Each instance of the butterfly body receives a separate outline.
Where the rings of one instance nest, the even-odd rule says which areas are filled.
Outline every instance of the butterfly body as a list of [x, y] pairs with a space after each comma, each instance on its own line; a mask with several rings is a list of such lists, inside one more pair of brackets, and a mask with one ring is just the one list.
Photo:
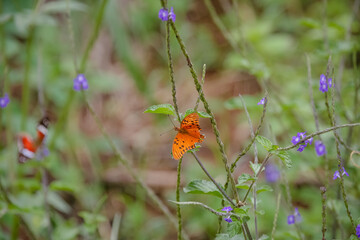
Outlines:
[[18, 159], [19, 163], [24, 163], [30, 159], [34, 158], [36, 153], [38, 149], [42, 144], [47, 135], [47, 130], [49, 123], [50, 123], [48, 118], [44, 117], [39, 123], [37, 127], [37, 137], [34, 141], [28, 134], [20, 134], [18, 138], [18, 146], [19, 150], [18, 155]]
[[201, 143], [203, 140], [204, 136], [200, 132], [201, 129], [199, 123], [199, 115], [196, 113], [192, 113], [187, 116], [183, 119], [181, 123], [180, 128], [175, 127], [175, 130], [178, 131], [177, 135], [176, 135], [173, 143], [172, 152], [174, 159], [179, 160], [187, 151], [195, 148], [196, 147], [195, 143]]

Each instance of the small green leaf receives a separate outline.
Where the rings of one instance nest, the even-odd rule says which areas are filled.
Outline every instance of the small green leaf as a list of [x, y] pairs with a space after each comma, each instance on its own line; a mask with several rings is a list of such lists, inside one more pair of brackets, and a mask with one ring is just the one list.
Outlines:
[[[261, 165], [262, 164], [257, 164], [250, 162], [250, 167], [253, 171], [255, 176], [256, 175], [257, 175], [260, 169]], [[264, 168], [263, 169], [264, 171]]]
[[263, 185], [259, 187], [257, 187], [257, 189], [256, 193], [258, 194], [262, 192], [266, 192], [267, 191], [271, 192], [274, 190], [268, 185]]
[[230, 237], [232, 238], [238, 234], [242, 233], [242, 229], [241, 226], [242, 222], [237, 220], [238, 221], [234, 221], [228, 224], [227, 233], [229, 233]]
[[208, 113], [201, 111], [198, 112], [198, 113], [200, 117], [205, 118], [211, 118], [211, 117]]
[[151, 106], [144, 111], [144, 113], [151, 113], [164, 114], [173, 115], [175, 114], [175, 110], [173, 106], [170, 104], [158, 104], [160, 105], [155, 105]]
[[53, 181], [50, 185], [49, 187], [51, 190], [58, 191], [75, 192], [76, 188], [75, 190], [75, 186], [74, 184], [66, 183], [62, 181]]
[[240, 176], [239, 175], [238, 181], [238, 185], [242, 185], [244, 183], [248, 181], [252, 181], [256, 180], [256, 178], [248, 174], [244, 173]]
[[239, 215], [247, 215], [247, 210], [242, 208], [235, 208], [234, 210], [234, 214], [235, 213]]
[[237, 183], [236, 188], [242, 189], [246, 189], [245, 190], [249, 189], [249, 185], [245, 184], [238, 184]]
[[259, 215], [264, 215], [265, 213], [265, 211], [263, 210], [256, 210], [256, 214]]
[[257, 142], [258, 142], [268, 151], [270, 151], [273, 147], [273, 146], [272, 142], [268, 139], [262, 136], [258, 135], [256, 138]]
[[[197, 112], [200, 117], [205, 118], [211, 118], [211, 116], [205, 112], [201, 111], [199, 111]], [[187, 109], [185, 113], [184, 117], [196, 111], [193, 110], [195, 109]]]
[[213, 182], [208, 181], [204, 180], [193, 180], [183, 189], [185, 193], [198, 194], [203, 194], [212, 195], [220, 198], [224, 198], [223, 197], [222, 195]]
[[287, 151], [281, 150], [283, 151], [274, 151], [273, 153], [281, 159], [283, 163], [287, 168], [291, 168], [292, 164], [292, 160], [291, 162], [290, 156]]

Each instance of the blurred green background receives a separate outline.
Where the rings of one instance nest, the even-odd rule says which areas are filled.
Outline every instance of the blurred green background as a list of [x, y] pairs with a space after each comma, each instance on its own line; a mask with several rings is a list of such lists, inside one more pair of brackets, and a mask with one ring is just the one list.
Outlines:
[[[175, 205], [166, 200], [175, 200], [177, 161], [171, 158], [171, 145], [175, 133], [170, 131], [174, 127], [166, 116], [143, 113], [146, 108], [154, 104], [172, 103], [165, 40], [165, 23], [158, 18], [160, 1], [119, 0], [97, 1], [50, 1], [6, 0], [0, 2], [1, 59], [0, 98], [7, 91], [11, 102], [6, 108], [0, 110], [1, 121], [0, 148], [0, 179], [14, 205], [7, 204], [2, 193], [0, 200], [0, 239], [29, 239], [17, 214], [22, 215], [38, 239], [48, 239], [50, 230], [53, 239], [110, 239], [115, 218], [119, 220], [119, 239], [176, 239], [176, 232], [174, 228], [115, 157], [88, 111], [81, 95], [71, 88], [78, 69], [85, 74], [90, 86], [86, 94], [111, 138], [144, 180], [171, 209], [175, 215]], [[359, 122], [358, 100], [359, 88], [359, 75], [358, 66], [360, 26], [359, 15], [354, 15], [354, 1], [263, 0], [249, 1], [214, 0], [210, 1], [169, 0], [168, 5], [173, 7], [176, 14], [176, 25], [190, 55], [197, 73], [201, 76], [203, 63], [207, 66], [204, 91], [218, 122], [221, 136], [231, 163], [250, 140], [249, 125], [238, 94], [243, 94], [254, 128], [259, 122], [263, 107], [256, 105], [267, 89], [269, 99], [266, 117], [261, 133], [282, 147], [290, 145], [291, 137], [300, 131], [315, 132], [315, 125], [310, 103], [305, 53], [311, 60], [311, 79], [317, 111], [320, 117], [320, 129], [330, 127], [323, 95], [318, 89], [319, 75], [326, 72], [327, 59], [331, 53], [336, 88], [340, 89], [334, 100], [338, 123]], [[325, 183], [324, 159], [316, 156], [313, 146], [301, 153], [291, 150], [292, 168], [286, 170], [276, 158], [270, 161], [283, 169], [281, 181], [272, 185], [273, 191], [258, 195], [258, 235], [271, 235], [278, 193], [282, 192], [281, 205], [274, 239], [298, 239], [294, 226], [286, 222], [292, 206], [288, 206], [284, 189], [288, 180], [293, 206], [298, 207], [303, 219], [299, 227], [307, 239], [321, 239], [321, 197], [319, 187]], [[42, 161], [33, 160], [21, 165], [17, 163], [16, 135], [24, 131], [35, 136], [37, 123], [45, 110], [52, 120], [47, 143], [51, 154]], [[183, 113], [194, 105], [198, 96], [185, 60], [172, 32], [171, 43], [179, 109]], [[192, 239], [214, 239], [218, 228], [218, 217], [203, 209], [195, 206], [183, 206], [182, 211], [184, 229]], [[328, 238], [347, 239], [352, 231], [340, 195], [338, 182], [330, 180], [328, 192]], [[199, 120], [206, 138], [198, 154], [211, 174], [221, 183], [225, 183], [226, 175], [209, 119]], [[360, 189], [358, 184], [359, 170], [352, 165], [346, 165], [350, 176], [345, 178], [348, 200], [354, 219], [360, 217], [359, 205]], [[193, 179], [208, 179], [189, 153], [185, 154], [182, 172], [182, 187]], [[212, 196], [185, 194], [182, 190], [181, 201], [200, 201], [216, 209], [221, 208], [221, 200]], [[337, 168], [334, 136], [329, 133], [322, 136], [328, 151], [331, 175]], [[359, 150], [359, 129], [339, 131], [348, 144]], [[248, 162], [254, 159], [253, 148], [238, 164], [234, 176], [251, 172]], [[83, 58], [97, 25], [99, 33], [87, 57]], [[49, 186], [45, 205], [42, 181], [45, 171]], [[349, 152], [342, 148], [346, 164], [349, 160]], [[248, 226], [254, 232], [253, 211]], [[263, 159], [265, 152], [259, 144], [259, 159]], [[39, 99], [39, 88], [44, 96], [43, 104]], [[257, 185], [266, 183], [262, 176]], [[71, 13], [69, 26], [68, 8]], [[102, 6], [105, 12], [99, 16]], [[223, 232], [228, 226], [223, 223]]]

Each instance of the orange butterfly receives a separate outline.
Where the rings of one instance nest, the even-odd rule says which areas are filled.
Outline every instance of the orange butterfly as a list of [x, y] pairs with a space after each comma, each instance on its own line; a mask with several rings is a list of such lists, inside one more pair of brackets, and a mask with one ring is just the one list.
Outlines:
[[199, 123], [199, 115], [196, 113], [191, 113], [183, 119], [181, 123], [180, 128], [175, 127], [175, 130], [179, 132], [177, 134], [175, 137], [172, 148], [172, 154], [174, 158], [174, 159], [179, 160], [187, 151], [195, 148], [195, 143], [199, 143], [203, 141], [204, 136], [200, 132], [201, 129]]
[[24, 163], [30, 159], [34, 158], [36, 153], [38, 149], [43, 143], [45, 138], [46, 138], [48, 130], [48, 126], [50, 122], [48, 117], [43, 117], [40, 121], [37, 127], [37, 137], [34, 141], [28, 134], [19, 134], [18, 139], [18, 146], [19, 150], [18, 155], [18, 159], [19, 163]]

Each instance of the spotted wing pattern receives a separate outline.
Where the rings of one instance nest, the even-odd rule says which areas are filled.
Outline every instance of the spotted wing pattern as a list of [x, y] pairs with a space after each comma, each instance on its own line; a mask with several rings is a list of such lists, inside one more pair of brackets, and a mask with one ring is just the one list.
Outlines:
[[200, 141], [198, 140], [200, 139], [191, 136], [187, 134], [181, 133], [179, 132], [176, 136], [173, 143], [172, 152], [174, 159], [179, 160], [187, 151], [195, 148], [195, 143]]
[[197, 113], [192, 113], [185, 117], [181, 123], [179, 131], [174, 140], [172, 149], [173, 157], [177, 160], [179, 160], [187, 151], [195, 148], [195, 143], [202, 142], [204, 137], [200, 132], [201, 129], [199, 123], [199, 117]]

